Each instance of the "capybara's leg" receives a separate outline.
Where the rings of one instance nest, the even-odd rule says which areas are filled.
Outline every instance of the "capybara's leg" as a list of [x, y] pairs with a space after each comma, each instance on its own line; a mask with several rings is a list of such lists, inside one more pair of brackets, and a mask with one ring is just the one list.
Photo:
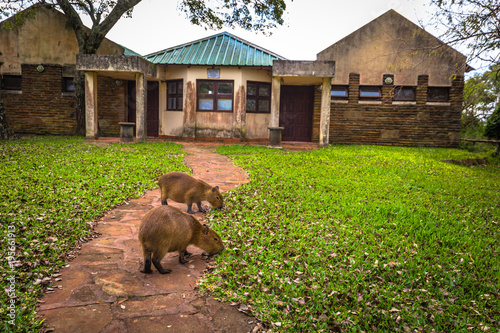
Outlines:
[[179, 253], [179, 262], [182, 264], [184, 264], [188, 262], [189, 261], [184, 258], [186, 251], [184, 250], [180, 250]]
[[199, 203], [196, 203], [198, 207], [199, 212], [201, 212], [205, 213], [207, 211], [203, 209], [201, 205], [201, 202], [197, 202]]
[[150, 253], [144, 255], [144, 269], [139, 272], [141, 272], [146, 274], [150, 274], [152, 273], [151, 266], [151, 252], [148, 252]]
[[161, 264], [161, 260], [162, 260], [166, 253], [167, 252], [161, 253], [155, 252], [152, 259], [152, 262], [156, 269], [162, 274], [167, 274], [172, 272], [172, 270], [170, 269], [164, 269]]
[[194, 211], [192, 209], [192, 203], [193, 205], [192, 201], [188, 201], [187, 204], [187, 213], [192, 214], [194, 214]]
[[164, 205], [168, 205], [167, 200], [168, 199], [166, 195], [163, 195], [163, 192], [161, 195], [161, 204]]

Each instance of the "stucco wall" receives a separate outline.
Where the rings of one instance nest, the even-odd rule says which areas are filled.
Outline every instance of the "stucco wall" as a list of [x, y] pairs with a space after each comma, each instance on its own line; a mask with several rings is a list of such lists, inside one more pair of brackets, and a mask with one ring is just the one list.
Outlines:
[[335, 75], [332, 84], [348, 84], [349, 73], [361, 73], [361, 84], [370, 85], [378, 85], [383, 74], [394, 74], [394, 80], [396, 85], [417, 85], [417, 75], [429, 75], [429, 85], [451, 85], [451, 78], [455, 75], [464, 75], [466, 57], [443, 43], [392, 9], [318, 54], [317, 60], [336, 60]]
[[183, 111], [166, 111], [166, 82], [160, 83], [160, 135], [193, 138], [227, 138], [246, 139], [267, 138], [268, 130], [269, 114], [246, 114], [246, 89], [247, 81], [271, 82], [271, 69], [223, 67], [217, 67], [220, 71], [220, 78], [213, 80], [229, 80], [234, 81], [233, 112], [203, 112], [197, 111], [196, 80], [208, 80], [207, 70], [213, 67], [201, 66], [159, 66], [158, 73], [158, 78], [162, 81], [182, 79], [184, 88], [183, 93]]
[[[20, 27], [14, 30], [6, 30], [0, 29], [0, 42], [2, 55], [0, 55], [0, 61], [5, 62], [0, 68], [0, 74], [21, 74], [21, 64], [50, 64], [73, 65], [77, 64], [75, 56], [78, 52], [78, 46], [74, 31], [70, 28], [66, 27], [66, 17], [61, 13], [54, 9], [49, 9], [43, 6], [37, 6], [35, 9], [35, 16], [29, 19]], [[98, 51], [98, 54], [103, 54], [118, 55], [123, 53], [123, 48], [117, 44], [105, 39]]]

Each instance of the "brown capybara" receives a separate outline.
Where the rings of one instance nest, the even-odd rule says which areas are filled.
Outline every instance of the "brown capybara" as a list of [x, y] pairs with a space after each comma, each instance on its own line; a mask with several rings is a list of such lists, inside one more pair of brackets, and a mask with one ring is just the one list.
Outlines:
[[222, 241], [217, 233], [204, 224], [202, 224], [193, 216], [183, 212], [174, 207], [162, 205], [151, 210], [144, 216], [140, 224], [139, 233], [139, 241], [142, 247], [144, 259], [144, 269], [140, 271], [147, 274], [152, 273], [151, 266], [151, 262], [161, 274], [171, 273], [171, 269], [164, 269], [161, 264], [161, 261], [167, 252], [179, 251], [179, 263], [186, 263], [185, 256], [190, 255], [186, 250], [188, 245], [194, 245], [203, 250], [205, 255], [212, 255], [216, 254], [224, 249]]
[[201, 201], [208, 201], [213, 208], [222, 208], [223, 204], [223, 199], [218, 186], [213, 187], [203, 181], [181, 172], [170, 172], [160, 177], [158, 183], [161, 193], [161, 201], [162, 205], [167, 205], [167, 199], [170, 199], [174, 201], [187, 204], [187, 212], [193, 215], [192, 204], [196, 203], [200, 212], [205, 212], [201, 205]]

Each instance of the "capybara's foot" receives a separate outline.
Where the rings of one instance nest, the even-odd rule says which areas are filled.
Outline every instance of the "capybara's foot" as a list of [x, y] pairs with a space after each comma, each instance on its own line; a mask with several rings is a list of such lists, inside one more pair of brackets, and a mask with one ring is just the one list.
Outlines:
[[162, 274], [167, 274], [172, 272], [172, 270], [170, 269], [164, 269], [159, 261], [154, 260], [152, 261], [156, 269]]

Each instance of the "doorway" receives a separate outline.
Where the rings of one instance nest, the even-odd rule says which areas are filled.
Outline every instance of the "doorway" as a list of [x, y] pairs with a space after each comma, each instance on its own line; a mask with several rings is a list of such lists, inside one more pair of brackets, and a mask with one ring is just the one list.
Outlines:
[[[147, 137], [158, 137], [159, 133], [159, 86], [158, 82], [154, 81], [148, 81], [147, 86]], [[136, 122], [136, 85], [135, 81], [128, 81], [128, 122]], [[135, 135], [135, 130], [136, 126], [134, 126], [134, 137]]]
[[293, 141], [310, 142], [312, 138], [312, 129], [314, 106], [314, 86], [287, 86], [281, 86], [280, 109], [279, 126], [284, 128], [282, 135], [282, 141]]

